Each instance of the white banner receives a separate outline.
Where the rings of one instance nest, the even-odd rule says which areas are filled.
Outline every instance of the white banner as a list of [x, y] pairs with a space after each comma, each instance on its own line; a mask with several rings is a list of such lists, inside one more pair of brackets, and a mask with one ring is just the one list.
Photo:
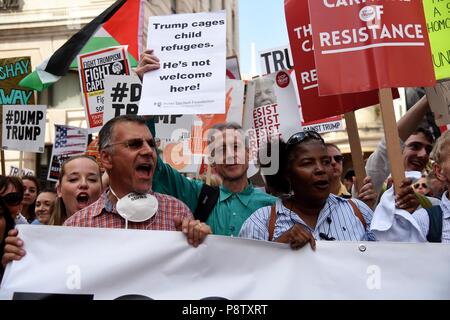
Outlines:
[[[108, 75], [130, 75], [130, 68], [127, 55], [127, 46], [119, 46], [100, 50], [84, 54], [78, 56], [78, 63], [80, 83], [82, 95], [82, 101], [85, 108], [86, 115], [86, 119], [90, 133], [95, 132], [100, 130], [103, 125], [104, 97], [104, 78]], [[115, 96], [120, 98], [124, 95], [124, 91], [120, 86], [115, 92]]]
[[[57, 293], [71, 295], [84, 295], [88, 299], [114, 299], [128, 295], [142, 295], [154, 299], [200, 299], [210, 297], [222, 297], [228, 299], [389, 299], [450, 299], [450, 246], [443, 244], [420, 244], [365, 242], [337, 242], [319, 241], [315, 252], [308, 246], [297, 251], [291, 250], [288, 245], [269, 242], [219, 236], [208, 236], [205, 243], [196, 248], [189, 246], [184, 235], [180, 232], [110, 229], [100, 229], [19, 225], [19, 234], [24, 241], [27, 254], [21, 261], [10, 263], [6, 269], [0, 291], [0, 298], [34, 298], [30, 293]], [[29, 271], [39, 268], [39, 275]]]
[[155, 54], [161, 61], [161, 68], [144, 74], [142, 97], [139, 111], [139, 115], [188, 114], [224, 113], [225, 102], [226, 30], [226, 15], [224, 11], [210, 13], [182, 14], [163, 16], [151, 16], [149, 22], [148, 47], [154, 49]]
[[[105, 90], [105, 100], [103, 116], [103, 124], [116, 117], [127, 114], [128, 115], [134, 115], [138, 114], [139, 103], [141, 95], [142, 85], [140, 79], [136, 74], [117, 76], [112, 75], [106, 76], [104, 80]], [[117, 95], [118, 90], [124, 93], [119, 95]]]
[[3, 110], [2, 147], [3, 150], [14, 150], [27, 152], [44, 153], [45, 137], [46, 111], [46, 105], [3, 105]]

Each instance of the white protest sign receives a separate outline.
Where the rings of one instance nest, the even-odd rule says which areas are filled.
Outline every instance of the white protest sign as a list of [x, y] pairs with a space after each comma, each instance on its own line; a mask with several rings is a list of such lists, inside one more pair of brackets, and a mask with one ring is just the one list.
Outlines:
[[[82, 94], [82, 101], [85, 108], [87, 124], [91, 132], [95, 132], [100, 130], [103, 124], [104, 96], [104, 78], [108, 75], [130, 75], [130, 68], [127, 56], [127, 50], [125, 46], [120, 46], [101, 50], [84, 54], [78, 56], [79, 75]], [[119, 87], [116, 92], [116, 96], [120, 97], [125, 94], [123, 89]]]
[[319, 133], [323, 133], [344, 130], [342, 116], [336, 116], [327, 118], [312, 122], [304, 122], [301, 112], [301, 99], [299, 94], [291, 50], [289, 46], [283, 46], [259, 52], [261, 65], [262, 74], [268, 74], [283, 70], [284, 69], [290, 69], [290, 76], [293, 83], [296, 96], [300, 111], [302, 122], [302, 130], [313, 130]]
[[3, 112], [2, 145], [3, 150], [14, 150], [27, 152], [44, 153], [45, 137], [46, 111], [46, 106], [42, 105], [3, 105]]
[[19, 167], [13, 166], [11, 164], [9, 171], [9, 176], [23, 177], [24, 176], [34, 176], [35, 174], [33, 170], [24, 168], [20, 169]]
[[48, 180], [53, 181], [57, 181], [59, 177], [62, 162], [72, 156], [83, 154], [87, 150], [88, 134], [88, 130], [81, 128], [63, 125], [55, 125], [55, 136], [50, 165], [48, 172]]
[[139, 115], [192, 114], [224, 113], [225, 101], [226, 29], [226, 15], [224, 10], [219, 12], [188, 14], [180, 14], [164, 16], [151, 16], [149, 22], [148, 47], [154, 49], [154, 53], [161, 60], [161, 68], [144, 74], [142, 96], [139, 111]]
[[141, 95], [142, 85], [139, 78], [135, 73], [130, 75], [117, 76], [113, 75], [106, 76], [104, 81], [105, 87], [105, 96], [103, 118], [103, 124], [110, 120], [121, 115], [137, 115], [138, 113], [139, 103]]
[[[203, 244], [196, 248], [189, 245], [181, 232], [95, 228], [85, 228], [19, 225], [19, 236], [24, 241], [27, 254], [19, 261], [14, 261], [7, 266], [1, 286], [0, 299], [34, 299], [55, 294], [64, 294], [66, 298], [83, 298], [89, 300], [126, 298], [127, 295], [139, 295], [156, 300], [171, 299], [201, 299], [211, 297], [258, 300], [339, 299], [450, 299], [450, 251], [447, 244], [374, 242], [318, 241], [315, 252], [308, 245], [299, 250], [293, 250], [286, 244], [209, 235]], [[28, 271], [38, 267], [42, 270], [38, 275]]]
[[431, 109], [434, 114], [435, 119], [437, 126], [444, 126], [450, 123], [450, 80], [439, 82], [433, 87], [426, 87], [425, 89], [429, 104]]
[[255, 129], [258, 147], [261, 141], [266, 141], [269, 136], [278, 136], [282, 138], [286, 141], [292, 135], [301, 130], [301, 120], [294, 89], [293, 83], [287, 71], [279, 71], [279, 72], [260, 77], [248, 83], [243, 125], [244, 129]]
[[240, 72], [239, 63], [237, 56], [230, 56], [232, 57], [228, 57], [226, 61], [226, 75], [227, 79], [241, 80], [241, 76]]

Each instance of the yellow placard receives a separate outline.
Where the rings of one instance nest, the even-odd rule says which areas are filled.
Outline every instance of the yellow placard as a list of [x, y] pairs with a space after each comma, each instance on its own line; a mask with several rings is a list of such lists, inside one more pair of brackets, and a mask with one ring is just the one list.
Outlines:
[[450, 78], [450, 0], [424, 0], [423, 2], [425, 14], [432, 52], [433, 63], [437, 80], [448, 78]]

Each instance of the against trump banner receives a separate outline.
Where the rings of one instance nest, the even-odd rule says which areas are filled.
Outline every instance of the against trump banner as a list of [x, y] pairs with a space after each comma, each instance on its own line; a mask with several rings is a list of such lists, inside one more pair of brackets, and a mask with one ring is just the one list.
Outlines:
[[426, 30], [422, 1], [396, 1], [386, 0], [372, 1], [308, 0], [314, 47], [314, 53], [318, 76], [319, 91], [320, 95], [328, 95], [361, 92], [383, 88], [424, 86], [428, 87], [434, 85], [435, 79], [428, 36]]
[[[91, 132], [99, 131], [103, 124], [104, 98], [104, 80], [107, 75], [130, 75], [130, 69], [127, 57], [127, 51], [125, 46], [120, 47], [111, 48], [80, 55], [78, 57], [79, 74], [82, 91], [82, 100], [85, 108], [87, 124]], [[123, 91], [120, 87], [117, 92], [118, 96], [124, 95]]]
[[[180, 232], [94, 228], [18, 225], [19, 233], [26, 246], [27, 255], [21, 261], [14, 261], [8, 264], [1, 284], [0, 299], [27, 300], [57, 298], [95, 300], [131, 299], [164, 300], [170, 299], [199, 300], [213, 297], [235, 300], [345, 299], [450, 299], [450, 251], [447, 244], [376, 242], [317, 241], [316, 251], [312, 251], [309, 245], [294, 251], [286, 244], [229, 237], [209, 235], [199, 247], [194, 248], [188, 244], [185, 236]], [[38, 275], [29, 271], [38, 266], [44, 271]], [[228, 312], [225, 306], [216, 312], [223, 315]], [[179, 318], [186, 314], [179, 307]]]
[[209, 13], [181, 14], [163, 16], [151, 16], [149, 22], [148, 47], [154, 49], [155, 55], [161, 60], [161, 69], [145, 73], [143, 81], [143, 92], [139, 111], [139, 115], [193, 114], [223, 113], [225, 105], [226, 43], [226, 15], [224, 11]]
[[46, 115], [46, 106], [42, 105], [14, 105], [10, 106], [4, 105], [3, 110], [2, 147], [3, 150], [14, 150], [27, 152], [42, 153], [44, 152]]
[[14, 58], [10, 58], [0, 59], [0, 105], [19, 105], [34, 104], [34, 97], [33, 90], [29, 90], [24, 88], [19, 85], [19, 82], [31, 72], [31, 57], [16, 57]]
[[[314, 49], [312, 37], [312, 30], [309, 17], [308, 6], [308, 1], [285, 0], [285, 13], [291, 50], [293, 56], [294, 66], [298, 89], [302, 106], [302, 112], [304, 121], [309, 122], [320, 120], [329, 117], [344, 114], [351, 111], [377, 104], [379, 103], [378, 92], [374, 91], [363, 93], [321, 97], [318, 90], [318, 79], [314, 56]], [[338, 79], [337, 74], [334, 75]]]
[[423, 3], [431, 47], [432, 53], [432, 58], [437, 81], [438, 80], [446, 78], [450, 78], [450, 0], [424, 0]]

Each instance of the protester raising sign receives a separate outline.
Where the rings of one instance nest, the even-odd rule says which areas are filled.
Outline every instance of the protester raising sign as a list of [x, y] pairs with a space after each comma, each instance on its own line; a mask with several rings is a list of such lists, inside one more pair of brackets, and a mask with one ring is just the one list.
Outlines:
[[71, 156], [83, 154], [86, 151], [88, 138], [88, 133], [86, 129], [62, 125], [55, 125], [55, 136], [50, 165], [48, 173], [48, 181], [58, 181], [62, 162]]
[[137, 75], [133, 74], [128, 76], [127, 75], [121, 76], [109, 75], [105, 77], [104, 82], [105, 87], [103, 121], [105, 123], [111, 119], [121, 115], [130, 114], [136, 115], [138, 113], [139, 103], [141, 95], [141, 91], [142, 87], [141, 82]]
[[14, 150], [28, 152], [43, 153], [45, 141], [46, 106], [42, 105], [14, 105], [10, 106], [4, 105], [3, 110], [2, 147], [3, 150]]
[[312, 30], [309, 17], [308, 1], [285, 0], [285, 13], [291, 50], [293, 55], [294, 66], [298, 89], [302, 106], [303, 121], [310, 122], [323, 119], [329, 117], [344, 114], [351, 111], [377, 104], [379, 103], [378, 92], [375, 91], [364, 93], [322, 97], [319, 97], [317, 72], [314, 57], [314, 49], [312, 37]]
[[[80, 55], [78, 57], [79, 74], [82, 91], [82, 100], [85, 108], [88, 127], [93, 132], [100, 130], [103, 124], [104, 96], [104, 78], [108, 75], [130, 75], [130, 69], [127, 57], [127, 51], [125, 46], [120, 47], [111, 48]], [[120, 96], [123, 95], [123, 91], [119, 88], [116, 95]]]
[[226, 28], [226, 16], [224, 11], [210, 13], [184, 14], [150, 17], [148, 37], [148, 47], [152, 48], [161, 61], [161, 68], [156, 71], [145, 73], [143, 83], [143, 93], [139, 115], [189, 114], [223, 113], [225, 104]]
[[398, 1], [384, 0], [368, 3], [361, 1], [352, 2], [331, 0], [325, 1], [309, 0], [311, 22], [314, 47], [314, 53], [317, 70], [320, 95], [328, 95], [369, 91], [374, 89], [422, 86], [428, 87], [434, 85], [435, 79], [428, 37], [426, 30], [422, 1]]
[[436, 75], [436, 79], [438, 80], [446, 78], [450, 78], [450, 0], [424, 0], [423, 3], [425, 14], [432, 52], [432, 58]]

